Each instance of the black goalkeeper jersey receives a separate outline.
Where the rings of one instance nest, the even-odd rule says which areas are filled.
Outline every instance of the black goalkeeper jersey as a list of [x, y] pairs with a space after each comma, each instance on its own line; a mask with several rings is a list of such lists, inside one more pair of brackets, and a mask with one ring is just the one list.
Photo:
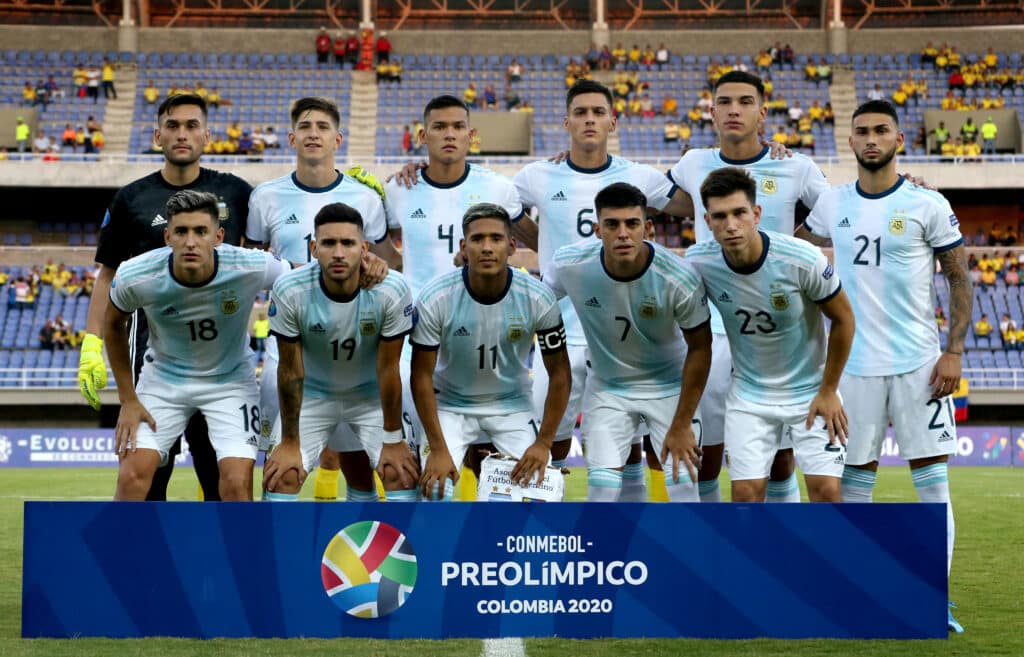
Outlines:
[[130, 183], [117, 192], [105, 216], [101, 226], [95, 260], [99, 263], [115, 269], [125, 260], [165, 245], [164, 232], [167, 225], [165, 206], [172, 193], [187, 189], [212, 193], [219, 198], [221, 226], [225, 229], [224, 243], [239, 246], [245, 233], [249, 198], [252, 188], [247, 182], [232, 174], [201, 168], [199, 177], [190, 184], [180, 187], [169, 184], [158, 171]]

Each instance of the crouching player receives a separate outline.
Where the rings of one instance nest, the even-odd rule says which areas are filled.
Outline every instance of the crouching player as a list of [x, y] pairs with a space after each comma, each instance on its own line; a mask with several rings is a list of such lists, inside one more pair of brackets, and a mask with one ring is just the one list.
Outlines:
[[[313, 262], [285, 275], [274, 285], [269, 313], [272, 333], [277, 337], [279, 353], [278, 377], [280, 445], [270, 453], [264, 471], [263, 484], [267, 500], [296, 500], [309, 470], [315, 466], [325, 446], [341, 452], [364, 450], [383, 480], [386, 499], [393, 501], [414, 501], [419, 473], [416, 460], [402, 436], [399, 361], [405, 336], [412, 328], [413, 307], [409, 289], [401, 275], [391, 271], [381, 283], [371, 289], [359, 288], [360, 263], [368, 249], [360, 213], [342, 202], [323, 206], [314, 219]], [[345, 435], [359, 444], [333, 444]], [[335, 433], [341, 423], [347, 424], [351, 431]]]
[[[104, 318], [110, 361], [117, 381], [121, 408], [115, 434], [120, 460], [115, 500], [144, 500], [157, 468], [167, 460], [170, 449], [194, 413], [201, 412], [207, 421], [219, 468], [219, 491], [222, 500], [252, 500], [252, 473], [261, 426], [253, 358], [247, 339], [249, 312], [257, 294], [290, 268], [269, 253], [223, 245], [224, 230], [219, 225], [218, 197], [210, 193], [188, 190], [175, 193], [166, 204], [165, 248], [154, 250], [120, 264], [110, 287], [110, 301]], [[145, 313], [150, 329], [150, 340], [138, 384], [133, 390], [127, 320], [137, 308]]]
[[[584, 395], [582, 428], [588, 468], [588, 499], [592, 501], [618, 501], [622, 488], [624, 467], [641, 420], [646, 420], [653, 446], [663, 465], [671, 454], [671, 467], [664, 470], [669, 501], [699, 501], [696, 481], [700, 455], [700, 424], [696, 411], [711, 363], [711, 335], [705, 291], [698, 275], [677, 256], [644, 240], [650, 222], [646, 219], [647, 198], [639, 189], [627, 183], [612, 183], [595, 196], [597, 240], [586, 240], [558, 249], [544, 274], [544, 281], [559, 297], [568, 296], [577, 312], [588, 345], [590, 370]], [[688, 348], [684, 362], [683, 337]]]
[[[726, 401], [725, 444], [729, 455], [733, 502], [764, 502], [770, 468], [784, 437], [791, 437], [797, 462], [804, 473], [811, 502], [839, 502], [848, 422], [838, 391], [839, 382], [854, 336], [854, 315], [839, 280], [824, 254], [812, 244], [781, 233], [758, 230], [762, 207], [756, 204], [756, 183], [742, 168], [726, 167], [708, 174], [700, 189], [706, 220], [715, 240], [700, 243], [687, 250], [686, 259], [700, 274], [709, 297], [722, 315], [733, 361], [732, 385]], [[827, 340], [822, 317], [832, 321]]]
[[[529, 275], [508, 267], [508, 258], [515, 250], [509, 213], [500, 205], [483, 203], [472, 206], [463, 217], [460, 245], [467, 266], [436, 277], [424, 287], [417, 302], [418, 322], [412, 334], [413, 355], [411, 369], [412, 396], [427, 439], [420, 442], [425, 464], [420, 484], [425, 497], [450, 499], [466, 449], [480, 437], [489, 438], [500, 452], [519, 459], [511, 475], [517, 484], [543, 479], [556, 429], [568, 403], [571, 375], [560, 308], [553, 293]], [[532, 411], [528, 359], [534, 333], [550, 382], [539, 427]]]

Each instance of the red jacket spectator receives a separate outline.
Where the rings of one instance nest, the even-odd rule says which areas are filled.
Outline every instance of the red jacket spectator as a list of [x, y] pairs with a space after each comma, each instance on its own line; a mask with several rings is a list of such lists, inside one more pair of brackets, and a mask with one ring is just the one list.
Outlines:
[[350, 34], [346, 42], [346, 50], [345, 55], [347, 60], [354, 66], [358, 63], [360, 46], [359, 40], [355, 33], [350, 33]]
[[385, 32], [382, 32], [376, 42], [377, 63], [384, 61], [390, 61], [390, 53], [392, 49], [390, 42], [387, 38]]
[[346, 58], [346, 42], [341, 33], [339, 32], [333, 43], [333, 53], [336, 64], [340, 67], [343, 65]]
[[331, 40], [326, 28], [327, 27], [321, 27], [316, 39], [316, 50], [317, 58], [319, 63], [327, 63], [331, 52]]

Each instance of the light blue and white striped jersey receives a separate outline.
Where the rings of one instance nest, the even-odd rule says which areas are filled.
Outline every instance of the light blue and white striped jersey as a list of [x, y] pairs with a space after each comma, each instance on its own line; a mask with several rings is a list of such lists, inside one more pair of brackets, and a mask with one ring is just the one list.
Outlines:
[[379, 397], [377, 373], [377, 353], [379, 342], [404, 338], [412, 329], [413, 304], [409, 289], [401, 274], [391, 271], [382, 282], [370, 289], [358, 288], [354, 296], [343, 298], [329, 294], [324, 286], [319, 262], [315, 261], [281, 277], [274, 285], [269, 313], [271, 332], [281, 340], [301, 342], [304, 371], [303, 392], [313, 398], [363, 400]]
[[308, 245], [315, 238], [314, 221], [316, 214], [326, 205], [338, 202], [345, 203], [359, 212], [363, 219], [365, 239], [372, 244], [382, 241], [387, 236], [386, 223], [383, 205], [377, 193], [353, 178], [339, 173], [336, 182], [321, 188], [313, 188], [301, 184], [293, 173], [258, 185], [250, 195], [246, 239], [268, 245], [270, 250], [291, 263], [299, 265], [312, 261]]
[[760, 232], [764, 249], [760, 260], [749, 268], [737, 269], [728, 263], [717, 241], [703, 242], [690, 247], [685, 258], [701, 276], [710, 300], [720, 312], [729, 341], [733, 367], [733, 389], [740, 398], [759, 404], [798, 404], [812, 400], [820, 388], [825, 365], [827, 341], [822, 314], [816, 304], [826, 301], [841, 291], [840, 280], [819, 248], [803, 240], [775, 232]]
[[[798, 153], [781, 160], [775, 160], [770, 157], [770, 148], [766, 145], [758, 156], [745, 160], [732, 160], [721, 155], [720, 149], [695, 149], [688, 151], [668, 173], [669, 180], [692, 196], [694, 208], [695, 237], [698, 243], [715, 240], [704, 218], [706, 210], [701, 199], [700, 188], [707, 176], [717, 169], [733, 166], [746, 170], [757, 182], [757, 204], [762, 207], [760, 226], [763, 230], [792, 235], [795, 230], [795, 213], [797, 202], [801, 201], [809, 208], [813, 208], [819, 197], [829, 186], [822, 172], [810, 158]], [[724, 329], [716, 308], [712, 308], [712, 331], [723, 335]]]
[[216, 264], [213, 278], [204, 285], [192, 286], [179, 282], [173, 275], [172, 248], [164, 247], [132, 258], [120, 265], [111, 284], [110, 301], [125, 314], [140, 308], [145, 312], [149, 327], [149, 343], [141, 376], [154, 375], [166, 382], [179, 384], [198, 379], [214, 382], [230, 382], [254, 379], [253, 359], [249, 344], [248, 330], [250, 313], [257, 294], [271, 286], [278, 277], [289, 271], [289, 265], [270, 253], [223, 244], [214, 250]]
[[560, 248], [545, 271], [544, 280], [558, 296], [570, 299], [581, 321], [589, 353], [588, 386], [632, 399], [660, 398], [680, 393], [684, 348], [680, 329], [689, 330], [709, 320], [706, 295], [698, 274], [680, 258], [668, 250], [646, 243], [649, 253], [647, 264], [642, 273], [630, 280], [615, 279], [606, 271], [603, 260], [603, 243], [597, 239]]
[[845, 285], [857, 323], [857, 329], [845, 371], [858, 376], [890, 376], [914, 371], [935, 359], [941, 350], [934, 316], [933, 295], [934, 254], [957, 247], [963, 243], [958, 221], [948, 201], [937, 192], [912, 185], [901, 178], [893, 187], [881, 194], [866, 194], [856, 182], [833, 188], [822, 195], [806, 223], [810, 232], [833, 240], [835, 266]]
[[385, 185], [386, 195], [385, 207], [388, 229], [402, 229], [403, 274], [415, 299], [425, 284], [441, 274], [454, 269], [453, 260], [463, 236], [462, 217], [471, 206], [483, 202], [496, 204], [504, 207], [514, 222], [522, 216], [522, 206], [511, 180], [491, 170], [467, 163], [465, 174], [458, 180], [449, 184], [442, 184], [431, 181], [425, 171], [420, 172], [421, 181], [410, 189], [394, 180]]
[[[416, 303], [418, 319], [410, 340], [417, 349], [440, 349], [434, 376], [439, 408], [477, 415], [532, 412], [531, 390], [528, 363], [534, 333], [544, 336], [564, 333], [557, 299], [548, 288], [528, 274], [509, 268], [508, 284], [503, 294], [495, 299], [479, 299], [469, 290], [467, 267], [440, 275], [426, 285]], [[554, 341], [541, 338], [541, 344]]]
[[[609, 156], [605, 165], [592, 169], [580, 168], [567, 159], [560, 163], [545, 161], [534, 162], [522, 168], [513, 180], [524, 207], [537, 207], [539, 215], [538, 258], [541, 271], [545, 270], [559, 248], [593, 236], [596, 218], [593, 199], [601, 189], [615, 182], [627, 182], [639, 188], [647, 197], [649, 206], [661, 210], [669, 203], [673, 185], [654, 168], [615, 156]], [[561, 306], [569, 345], [585, 346], [584, 334], [572, 305], [563, 299]]]

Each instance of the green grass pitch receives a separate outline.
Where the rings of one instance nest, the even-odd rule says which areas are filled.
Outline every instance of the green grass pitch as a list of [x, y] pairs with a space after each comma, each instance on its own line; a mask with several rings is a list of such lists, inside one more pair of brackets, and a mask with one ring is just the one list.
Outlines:
[[[767, 640], [737, 641], [658, 639], [572, 641], [556, 639], [526, 639], [525, 647], [528, 657], [595, 657], [699, 655], [703, 657], [745, 656], [814, 657], [833, 655], [864, 657], [912, 657], [1002, 655], [1013, 657], [1024, 655], [1024, 558], [1024, 470], [1005, 468], [950, 468], [957, 524], [957, 544], [951, 580], [951, 596], [960, 606], [958, 616], [967, 633], [944, 640], [910, 641]], [[113, 494], [114, 472], [111, 468], [83, 469], [0, 470], [0, 589], [0, 656], [179, 657], [227, 657], [343, 655], [347, 657], [477, 657], [483, 650], [479, 640], [418, 641], [338, 640], [200, 640], [173, 639], [113, 640], [99, 639], [53, 640], [20, 640], [21, 602], [22, 502], [29, 499], [107, 499]], [[906, 468], [883, 468], [875, 496], [878, 501], [904, 501], [916, 499]], [[196, 499], [195, 477], [182, 469], [174, 478], [170, 495], [177, 500]], [[585, 497], [585, 472], [579, 469], [567, 478], [567, 498], [577, 501]], [[304, 491], [311, 496], [311, 484]]]

